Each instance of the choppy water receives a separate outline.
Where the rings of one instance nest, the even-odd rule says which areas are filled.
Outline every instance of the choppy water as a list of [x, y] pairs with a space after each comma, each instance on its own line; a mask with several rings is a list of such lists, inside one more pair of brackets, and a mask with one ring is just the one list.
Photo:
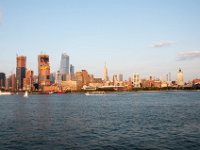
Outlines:
[[103, 96], [86, 96], [82, 94], [50, 95], [32, 95], [27, 99], [21, 95], [5, 96], [0, 96], [0, 150], [12, 149], [23, 150], [28, 149], [38, 149], [42, 150], [59, 149], [142, 149], [175, 149], [186, 150], [191, 149], [196, 150], [200, 150], [200, 92], [148, 92], [126, 93], [116, 93]]

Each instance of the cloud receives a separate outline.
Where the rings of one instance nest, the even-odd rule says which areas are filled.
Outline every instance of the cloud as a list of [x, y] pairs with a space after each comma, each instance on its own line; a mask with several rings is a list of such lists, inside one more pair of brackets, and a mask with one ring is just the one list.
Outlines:
[[189, 52], [180, 52], [177, 57], [177, 60], [180, 61], [191, 60], [195, 59], [200, 58], [200, 51], [191, 51]]
[[153, 48], [160, 48], [173, 45], [174, 44], [176, 43], [172, 41], [162, 41], [157, 43], [156, 43], [150, 46]]

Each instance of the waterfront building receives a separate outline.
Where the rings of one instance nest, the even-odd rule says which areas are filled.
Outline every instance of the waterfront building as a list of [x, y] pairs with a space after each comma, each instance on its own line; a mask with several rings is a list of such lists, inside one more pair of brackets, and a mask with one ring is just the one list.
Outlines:
[[104, 69], [104, 82], [107, 82], [109, 80], [108, 76], [108, 72], [107, 67], [105, 62]]
[[193, 87], [197, 88], [200, 88], [200, 79], [195, 79], [192, 81]]
[[5, 89], [6, 76], [4, 72], [3, 74], [1, 71], [0, 76], [0, 89]]
[[50, 83], [51, 85], [55, 83], [56, 75], [56, 73], [51, 73], [50, 76]]
[[75, 72], [75, 68], [71, 63], [70, 65], [70, 74], [74, 74]]
[[118, 74], [118, 81], [121, 82], [123, 81], [123, 74]]
[[84, 85], [88, 85], [90, 82], [90, 76], [86, 70], [81, 70], [83, 71], [76, 72], [75, 76], [76, 80], [77, 81], [83, 82], [81, 83]]
[[49, 59], [49, 55], [45, 54], [41, 54], [39, 55], [38, 56], [38, 80], [39, 88], [42, 89], [44, 85], [45, 86], [49, 86], [50, 84], [50, 70]]
[[113, 75], [113, 85], [117, 85], [118, 81], [118, 79], [117, 75]]
[[66, 81], [69, 77], [69, 72], [70, 74], [69, 70], [70, 72], [69, 67], [69, 57], [66, 53], [62, 53], [61, 57], [60, 68], [60, 73], [63, 81]]
[[57, 71], [55, 78], [55, 83], [59, 85], [61, 85], [61, 82], [62, 80], [60, 71]]
[[67, 81], [62, 81], [61, 85], [62, 83], [62, 89], [64, 92], [73, 91], [80, 91], [83, 86], [83, 83], [80, 81], [74, 81], [71, 80]]
[[6, 89], [10, 91], [15, 91], [16, 89], [16, 78], [15, 74], [11, 74], [7, 79], [6, 84]]
[[28, 91], [32, 91], [34, 86], [33, 87], [34, 81], [34, 71], [32, 70], [26, 70], [26, 78], [24, 78], [24, 88], [23, 89]]
[[75, 80], [75, 68], [71, 63], [70, 65], [70, 73], [69, 80]]
[[132, 77], [133, 86], [136, 88], [140, 88], [141, 87], [141, 83], [140, 76], [138, 73], [134, 73]]
[[25, 77], [26, 73], [26, 56], [17, 56], [16, 59], [16, 65], [17, 63], [16, 70], [16, 86], [17, 90], [22, 90], [23, 88], [23, 81]]
[[177, 74], [177, 85], [180, 87], [184, 86], [183, 72], [180, 67]]
[[9, 85], [10, 81], [9, 77], [6, 77], [5, 84], [5, 90], [9, 90]]

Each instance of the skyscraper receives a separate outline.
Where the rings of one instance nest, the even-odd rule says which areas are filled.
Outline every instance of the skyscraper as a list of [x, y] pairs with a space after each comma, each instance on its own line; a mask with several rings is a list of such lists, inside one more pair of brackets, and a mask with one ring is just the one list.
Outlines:
[[73, 65], [71, 63], [70, 66], [70, 80], [74, 80], [75, 78], [75, 69]]
[[0, 73], [0, 89], [5, 88], [5, 85], [6, 77], [5, 73]]
[[49, 55], [44, 54], [40, 54], [39, 56], [38, 54], [38, 82], [40, 90], [43, 86], [47, 86], [50, 85], [50, 70], [49, 59]]
[[106, 64], [105, 62], [104, 69], [104, 80], [105, 82], [109, 80], [108, 77], [108, 73], [106, 65]]
[[33, 90], [34, 76], [34, 71], [32, 70], [26, 70], [26, 78], [24, 78], [24, 88], [22, 89], [30, 91]]
[[17, 86], [17, 90], [22, 90], [23, 88], [23, 81], [25, 77], [26, 71], [26, 56], [17, 56], [16, 59], [17, 66], [16, 67], [16, 78]]
[[177, 85], [181, 87], [184, 85], [183, 73], [180, 67], [177, 74]]
[[61, 57], [60, 68], [60, 73], [62, 77], [62, 80], [66, 81], [68, 76], [69, 76], [69, 70], [70, 72], [69, 67], [69, 57], [66, 53], [62, 53]]
[[122, 82], [123, 80], [123, 74], [118, 74], [118, 81]]
[[75, 73], [75, 69], [73, 65], [71, 63], [70, 66], [70, 74], [74, 74]]

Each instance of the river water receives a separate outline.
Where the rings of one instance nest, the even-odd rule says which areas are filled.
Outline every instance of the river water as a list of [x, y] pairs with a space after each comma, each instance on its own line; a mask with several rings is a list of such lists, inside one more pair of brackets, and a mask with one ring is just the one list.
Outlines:
[[129, 92], [113, 93], [95, 96], [86, 96], [82, 94], [48, 95], [30, 95], [29, 98], [24, 98], [23, 95], [0, 96], [0, 150], [10, 149], [17, 150], [25, 150], [36, 149], [40, 150], [63, 149], [121, 149], [157, 149], [161, 149], [200, 150], [200, 91], [189, 92], [181, 91], [174, 92]]

